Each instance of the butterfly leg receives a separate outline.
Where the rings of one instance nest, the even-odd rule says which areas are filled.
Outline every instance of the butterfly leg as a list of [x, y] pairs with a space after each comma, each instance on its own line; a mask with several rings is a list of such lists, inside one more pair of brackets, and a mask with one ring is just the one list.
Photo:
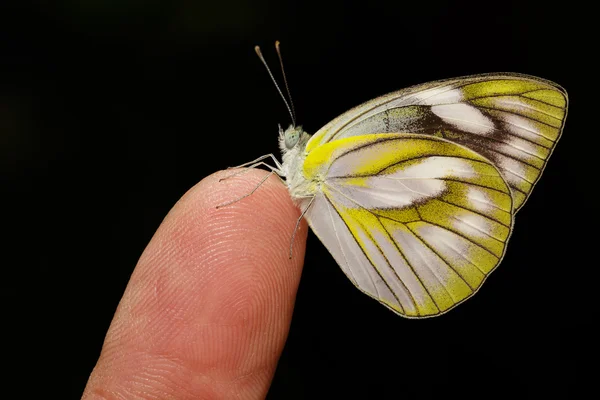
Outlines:
[[221, 208], [230, 205], [239, 201], [253, 194], [269, 177], [275, 173], [274, 171], [270, 171], [258, 184], [255, 188], [248, 193], [238, 198], [226, 203], [216, 206], [216, 208]]
[[219, 182], [237, 176], [241, 175], [247, 172], [251, 169], [255, 168], [262, 165], [268, 168], [279, 177], [281, 178], [283, 176], [283, 172], [279, 169], [281, 168], [274, 167], [262, 161], [255, 163], [248, 166], [244, 169], [235, 172], [225, 177], [219, 179]]
[[292, 258], [292, 254], [293, 246], [295, 238], [297, 231], [298, 230], [302, 219], [311, 206], [314, 201], [315, 197], [316, 196], [311, 196], [310, 199], [311, 199], [307, 206], [302, 212], [297, 221], [291, 238], [289, 250], [289, 256], [290, 260]]
[[[234, 173], [225, 177], [219, 179], [219, 182], [244, 173], [250, 169], [255, 168], [262, 165], [267, 167], [273, 171], [279, 176], [283, 176], [281, 171], [282, 167], [281, 163], [277, 160], [275, 156], [271, 152], [271, 154], [264, 155], [254, 160], [240, 165], [235, 167], [229, 167], [226, 169], [236, 169], [246, 167], [248, 168]], [[268, 158], [271, 158], [277, 167], [274, 167], [262, 161]]]
[[226, 169], [231, 169], [240, 168], [251, 165], [268, 158], [271, 158], [279, 170], [280, 168], [281, 170], [281, 164], [277, 159], [274, 154], [270, 153], [272, 154], [268, 154], [261, 156], [254, 160], [237, 166], [235, 167], [229, 167]]

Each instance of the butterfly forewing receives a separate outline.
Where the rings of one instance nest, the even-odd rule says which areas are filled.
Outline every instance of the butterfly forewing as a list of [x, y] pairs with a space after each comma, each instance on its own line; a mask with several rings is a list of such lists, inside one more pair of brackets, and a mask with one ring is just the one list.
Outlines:
[[475, 293], [487, 276], [499, 263], [504, 253], [513, 223], [512, 200], [509, 187], [497, 168], [484, 157], [464, 146], [433, 136], [405, 134], [374, 134], [362, 136], [351, 136], [327, 142], [313, 149], [306, 158], [303, 172], [307, 179], [319, 183], [317, 194], [306, 216], [312, 229], [326, 246], [346, 274], [358, 288], [398, 313], [408, 317], [424, 317], [438, 315], [450, 309]]
[[556, 84], [538, 78], [514, 74], [497, 74], [466, 77], [420, 85], [374, 99], [343, 114], [317, 132], [306, 147], [308, 152], [328, 142], [350, 137], [391, 132], [401, 132], [423, 134], [443, 138], [470, 148], [490, 161], [499, 169], [510, 187], [513, 195], [515, 212], [523, 205], [541, 174], [561, 134], [567, 114], [568, 99], [565, 91]]

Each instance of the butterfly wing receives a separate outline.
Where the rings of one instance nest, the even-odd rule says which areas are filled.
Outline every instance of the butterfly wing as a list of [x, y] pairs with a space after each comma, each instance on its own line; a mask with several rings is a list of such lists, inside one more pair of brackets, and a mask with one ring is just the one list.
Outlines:
[[362, 291], [403, 316], [418, 318], [441, 314], [473, 295], [502, 259], [512, 227], [513, 220], [511, 191], [500, 173], [488, 160], [468, 148], [434, 136], [403, 134], [376, 134], [350, 137], [326, 143], [310, 152], [304, 162], [304, 175], [317, 186], [313, 189], [317, 194], [306, 216], [312, 229], [332, 254], [350, 280]]
[[484, 156], [496, 165], [508, 183], [513, 194], [515, 212], [523, 205], [539, 178], [561, 134], [567, 114], [568, 98], [564, 89], [552, 82], [529, 76], [514, 74], [489, 74], [452, 79], [419, 85], [383, 96], [363, 104], [343, 114], [325, 126], [314, 135], [307, 147], [308, 151], [333, 140], [376, 133], [401, 132], [424, 134], [444, 138], [467, 147]]

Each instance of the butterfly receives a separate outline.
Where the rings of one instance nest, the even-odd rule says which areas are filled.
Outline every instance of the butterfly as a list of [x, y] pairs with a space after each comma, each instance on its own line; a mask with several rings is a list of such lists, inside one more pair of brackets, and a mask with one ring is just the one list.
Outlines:
[[[441, 315], [473, 296], [500, 263], [506, 251], [517, 213], [529, 197], [561, 135], [567, 114], [568, 100], [566, 91], [554, 82], [513, 72], [459, 77], [417, 85], [373, 99], [340, 115], [311, 136], [295, 123], [293, 108], [288, 107], [294, 124], [278, 133], [283, 163], [271, 155], [264, 156], [250, 165], [266, 164], [260, 160], [271, 157], [277, 165], [268, 167], [284, 179], [289, 191], [312, 230], [329, 251], [346, 275], [358, 289], [403, 317], [423, 318]], [[257, 46], [259, 57], [266, 64]]]

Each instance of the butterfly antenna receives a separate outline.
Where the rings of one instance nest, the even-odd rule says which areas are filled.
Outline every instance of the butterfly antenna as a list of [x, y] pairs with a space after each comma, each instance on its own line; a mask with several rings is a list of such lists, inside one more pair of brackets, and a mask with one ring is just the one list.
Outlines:
[[295, 126], [296, 115], [293, 101], [285, 73], [283, 61], [280, 48], [280, 42], [276, 40], [275, 45], [276, 49], [280, 63], [282, 73], [284, 82], [291, 108], [292, 118], [294, 126]]
[[266, 69], [274, 84], [285, 104], [292, 119], [293, 126], [295, 126], [296, 125], [294, 113], [293, 114], [292, 109], [289, 104], [280, 88], [275, 79], [264, 58], [262, 54], [259, 46], [255, 46], [255, 50], [259, 58], [262, 62]]

